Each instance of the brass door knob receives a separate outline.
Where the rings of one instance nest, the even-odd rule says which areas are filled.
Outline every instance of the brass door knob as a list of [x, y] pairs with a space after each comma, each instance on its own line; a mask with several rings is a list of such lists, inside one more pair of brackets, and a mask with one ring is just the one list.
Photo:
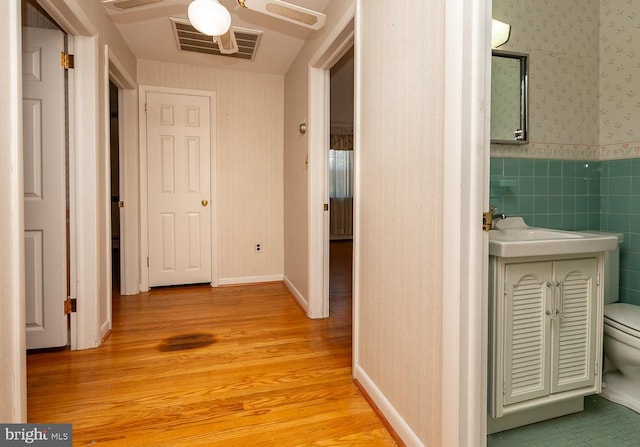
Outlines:
[[202, 200], [201, 203], [203, 207], [206, 207], [208, 204], [208, 200]]

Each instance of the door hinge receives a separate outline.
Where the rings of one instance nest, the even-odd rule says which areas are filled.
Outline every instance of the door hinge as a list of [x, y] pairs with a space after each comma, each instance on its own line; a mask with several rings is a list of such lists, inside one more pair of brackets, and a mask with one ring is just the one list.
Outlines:
[[597, 272], [596, 277], [596, 285], [599, 286], [600, 284], [600, 272]]
[[144, 108], [144, 112], [147, 113], [147, 103], [145, 102]]
[[74, 67], [74, 55], [65, 52], [61, 52], [61, 64], [64, 69], [73, 69]]
[[329, 204], [325, 203], [323, 206], [323, 210], [326, 211], [330, 210], [329, 209]]
[[147, 267], [149, 267], [149, 258], [148, 256], [146, 260], [147, 263]]
[[77, 304], [77, 300], [69, 297], [68, 296], [64, 303], [64, 314], [67, 315], [71, 313], [75, 313], [76, 312]]
[[491, 212], [483, 212], [483, 222], [482, 227], [483, 231], [488, 231], [492, 229], [492, 216], [493, 216]]
[[120, 200], [118, 203], [119, 208], [124, 208], [124, 201]]

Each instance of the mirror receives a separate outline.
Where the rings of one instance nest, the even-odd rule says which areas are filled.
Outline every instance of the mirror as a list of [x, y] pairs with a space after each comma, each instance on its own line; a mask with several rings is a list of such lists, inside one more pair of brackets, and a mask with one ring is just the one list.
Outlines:
[[528, 142], [527, 116], [528, 58], [527, 54], [509, 52], [497, 50], [492, 50], [491, 96], [491, 142], [501, 144], [524, 144]]

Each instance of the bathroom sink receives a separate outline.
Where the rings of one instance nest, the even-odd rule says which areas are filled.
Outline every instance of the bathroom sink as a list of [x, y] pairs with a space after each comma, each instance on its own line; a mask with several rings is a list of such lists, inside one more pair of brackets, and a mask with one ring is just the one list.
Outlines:
[[544, 240], [567, 239], [579, 239], [584, 237], [583, 235], [572, 232], [547, 229], [531, 227], [527, 228], [521, 229], [511, 229], [493, 230], [495, 231], [494, 235], [497, 236], [497, 240], [504, 241], [527, 241]]
[[521, 217], [513, 217], [500, 220], [496, 224], [496, 229], [489, 231], [489, 254], [493, 256], [506, 257], [518, 257], [589, 253], [613, 250], [617, 247], [618, 241], [616, 236], [585, 232], [559, 230], [534, 227], [529, 227]]

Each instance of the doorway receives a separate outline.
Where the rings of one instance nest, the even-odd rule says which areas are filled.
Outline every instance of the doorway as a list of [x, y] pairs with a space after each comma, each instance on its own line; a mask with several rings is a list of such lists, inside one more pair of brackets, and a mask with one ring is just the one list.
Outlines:
[[330, 69], [330, 141], [328, 159], [329, 211], [329, 301], [330, 315], [336, 312], [341, 314], [347, 310], [351, 313], [352, 301], [353, 230], [353, 179], [354, 157], [353, 134], [354, 110], [354, 50], [352, 46]]
[[[215, 171], [215, 141], [211, 136], [211, 129], [215, 129], [215, 93], [210, 91], [140, 86], [140, 122], [141, 150], [140, 169], [141, 209], [148, 211], [141, 213], [141, 291], [148, 291], [150, 287], [190, 284], [205, 284], [217, 285], [216, 265], [217, 245], [214, 237], [216, 217], [215, 182], [211, 179]], [[158, 130], [163, 126], [163, 134]]]
[[[335, 27], [336, 35], [329, 42], [327, 47], [322, 47], [311, 60], [309, 72], [309, 122], [314, 123], [309, 129], [308, 143], [309, 147], [308, 161], [309, 171], [308, 182], [309, 206], [308, 210], [309, 226], [309, 288], [307, 306], [307, 315], [311, 318], [325, 318], [329, 316], [330, 260], [329, 211], [328, 160], [330, 117], [330, 70], [354, 45], [354, 11], [351, 10], [344, 15], [339, 24]], [[321, 131], [315, 132], [315, 125]], [[356, 77], [352, 75], [352, 83]], [[350, 117], [353, 121], [353, 112]]]
[[110, 147], [110, 175], [111, 219], [112, 279], [112, 292], [121, 294], [121, 229], [120, 208], [122, 204], [120, 197], [120, 156], [119, 113], [118, 88], [111, 80], [109, 83], [109, 127], [110, 133], [109, 137]]

